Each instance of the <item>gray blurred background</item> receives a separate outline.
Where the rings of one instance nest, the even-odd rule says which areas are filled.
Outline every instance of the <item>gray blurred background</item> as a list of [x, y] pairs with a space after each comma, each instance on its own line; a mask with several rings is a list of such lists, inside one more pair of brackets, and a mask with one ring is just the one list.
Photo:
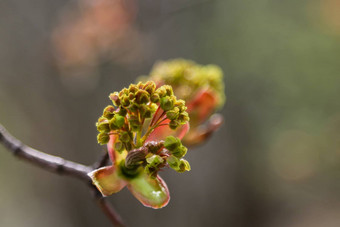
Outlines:
[[[36, 0], [30, 1], [0, 0], [0, 122], [25, 143], [40, 150], [86, 164], [92, 164], [103, 152], [104, 148], [97, 144], [95, 123], [103, 108], [109, 104], [108, 94], [132, 83], [138, 75], [148, 74], [155, 61], [181, 57], [191, 59], [201, 64], [213, 63], [221, 66], [225, 74], [227, 104], [221, 111], [225, 118], [224, 126], [203, 146], [189, 150], [187, 157], [193, 170], [182, 175], [168, 170], [162, 174], [171, 191], [171, 200], [168, 206], [160, 210], [153, 210], [144, 207], [125, 189], [109, 198], [129, 226], [250, 226], [299, 227], [340, 226], [340, 75], [340, 0], [266, 0], [248, 1], [226, 0], [162, 0], [158, 1], [84, 0]], [[92, 200], [88, 188], [74, 179], [58, 176], [17, 160], [0, 145], [0, 226], [47, 226], [51, 227], [96, 226], [111, 226]]]

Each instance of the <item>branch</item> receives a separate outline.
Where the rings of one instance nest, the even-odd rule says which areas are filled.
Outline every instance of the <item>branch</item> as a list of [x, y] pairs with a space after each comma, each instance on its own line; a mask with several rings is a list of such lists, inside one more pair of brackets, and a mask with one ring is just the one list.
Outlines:
[[[14, 137], [0, 124], [0, 141], [11, 153], [17, 157], [43, 169], [60, 175], [68, 175], [76, 178], [81, 180], [87, 184], [93, 191], [95, 200], [99, 206], [114, 226], [122, 227], [125, 226], [121, 218], [112, 206], [102, 196], [99, 192], [92, 184], [91, 180], [87, 174], [94, 169], [90, 166], [83, 165], [78, 163], [66, 160], [62, 158], [47, 154], [32, 148], [24, 144], [20, 141]], [[105, 155], [99, 164], [99, 165], [103, 164], [107, 159]]]
[[119, 214], [116, 211], [112, 205], [108, 202], [106, 198], [102, 196], [95, 186], [91, 185], [93, 191], [94, 197], [96, 201], [98, 206], [100, 207], [102, 211], [109, 219], [114, 226], [120, 227], [124, 227], [125, 225]]
[[91, 168], [87, 166], [81, 164], [66, 160], [62, 158], [51, 155], [44, 153], [25, 145], [17, 139], [10, 135], [4, 127], [0, 124], [0, 142], [14, 155], [22, 159], [42, 168], [49, 171], [62, 175], [68, 175], [82, 180], [87, 182], [91, 180], [86, 174], [91, 171]]

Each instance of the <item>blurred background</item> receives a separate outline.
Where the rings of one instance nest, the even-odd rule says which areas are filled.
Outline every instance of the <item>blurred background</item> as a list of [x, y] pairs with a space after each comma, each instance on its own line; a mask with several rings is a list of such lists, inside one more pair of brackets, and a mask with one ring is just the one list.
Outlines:
[[[225, 118], [225, 125], [203, 146], [189, 150], [187, 157], [193, 170], [182, 175], [169, 170], [161, 174], [171, 191], [171, 200], [168, 206], [160, 210], [153, 210], [144, 207], [125, 189], [109, 198], [129, 226], [252, 226], [299, 227], [340, 226], [340, 46], [340, 0], [266, 0], [248, 1], [226, 0], [124, 0], [36, 0], [30, 1], [0, 0], [0, 122], [13, 134], [27, 144], [42, 151], [86, 164], [91, 164], [102, 155], [104, 148], [97, 144], [95, 123], [105, 106], [109, 104], [108, 94], [127, 86], [140, 75], [148, 74], [155, 61], [181, 57], [191, 59], [201, 64], [217, 64], [223, 69], [225, 76], [227, 103], [221, 111]], [[111, 226], [92, 200], [88, 188], [74, 179], [58, 176], [17, 160], [0, 145], [0, 226], [48, 226], [52, 227], [95, 226]]]

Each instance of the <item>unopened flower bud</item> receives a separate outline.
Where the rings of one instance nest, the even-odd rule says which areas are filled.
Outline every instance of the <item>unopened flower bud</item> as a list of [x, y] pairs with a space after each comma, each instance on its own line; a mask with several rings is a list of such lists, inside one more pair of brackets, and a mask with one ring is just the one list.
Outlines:
[[156, 91], [161, 99], [163, 97], [166, 96], [167, 92], [164, 86], [160, 86], [162, 87], [159, 87]]
[[130, 101], [128, 96], [123, 96], [122, 100], [121, 101], [122, 106], [126, 107], [130, 105]]
[[109, 122], [107, 121], [105, 122], [98, 123], [96, 124], [97, 126], [97, 130], [101, 132], [108, 132], [110, 131]]
[[177, 171], [180, 172], [190, 171], [191, 169], [190, 165], [188, 161], [184, 159], [180, 159], [179, 168]]
[[149, 102], [149, 96], [150, 96], [148, 92], [143, 90], [139, 90], [136, 94], [136, 102], [139, 104], [145, 104]]
[[187, 152], [187, 148], [185, 146], [181, 145], [182, 146], [179, 146], [170, 152], [173, 154], [173, 155], [179, 158], [184, 157]]
[[108, 118], [106, 119], [110, 119], [114, 116], [115, 112], [115, 108], [111, 105], [110, 105], [106, 107], [103, 112], [103, 117]]
[[115, 93], [111, 93], [109, 96], [109, 97], [112, 101], [115, 106], [119, 106], [121, 104], [120, 101], [118, 92], [113, 92]]
[[145, 105], [141, 105], [139, 109], [140, 111], [141, 117], [146, 118], [150, 118], [151, 116], [151, 111], [149, 107]]
[[135, 93], [138, 91], [138, 87], [136, 85], [132, 84], [129, 86], [129, 92], [134, 94]]
[[170, 120], [175, 120], [178, 116], [179, 115], [178, 111], [174, 110], [169, 110], [171, 111], [167, 111], [166, 114], [167, 118]]
[[151, 98], [151, 102], [156, 103], [158, 103], [160, 99], [159, 94], [155, 93], [151, 96], [150, 100]]
[[160, 99], [160, 105], [163, 110], [167, 111], [172, 109], [173, 107], [173, 99], [172, 99], [168, 96], [166, 96]]
[[172, 151], [176, 149], [177, 147], [181, 146], [181, 142], [180, 139], [173, 136], [170, 136], [166, 137], [166, 138], [164, 142], [164, 147], [170, 151]]
[[124, 149], [125, 148], [123, 143], [120, 141], [116, 141], [115, 145], [114, 146], [116, 151], [120, 152], [121, 153]]
[[119, 115], [121, 116], [125, 116], [127, 114], [127, 110], [125, 108], [121, 107], [118, 112]]
[[110, 139], [109, 135], [105, 132], [102, 132], [98, 134], [97, 139], [99, 144], [103, 145], [108, 143]]
[[120, 133], [119, 136], [119, 140], [123, 142], [128, 142], [132, 139], [131, 138], [128, 132], [124, 131]]
[[170, 156], [169, 156], [166, 160], [169, 166], [170, 167], [175, 170], [177, 171], [179, 167], [180, 162], [179, 159], [172, 155]]
[[111, 131], [112, 130], [120, 129], [125, 123], [125, 119], [124, 117], [117, 114], [111, 119], [110, 124]]
[[172, 87], [168, 85], [164, 85], [163, 87], [164, 87], [166, 91], [166, 95], [168, 96], [172, 96], [173, 95], [173, 91]]
[[145, 91], [146, 91], [151, 95], [155, 92], [156, 86], [154, 82], [150, 81], [148, 81], [145, 85], [145, 89], [144, 87]]
[[177, 129], [179, 125], [180, 125], [178, 121], [174, 120], [172, 120], [171, 122], [170, 120], [169, 127], [174, 130]]

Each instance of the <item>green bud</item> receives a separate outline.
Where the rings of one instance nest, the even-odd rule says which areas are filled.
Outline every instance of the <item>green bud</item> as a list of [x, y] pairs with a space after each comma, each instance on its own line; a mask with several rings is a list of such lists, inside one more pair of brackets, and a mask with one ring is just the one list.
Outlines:
[[174, 130], [178, 128], [179, 124], [180, 125], [178, 121], [174, 120], [171, 120], [169, 124], [169, 127]]
[[180, 108], [181, 110], [181, 107], [185, 106], [185, 101], [181, 99], [178, 100], [177, 99], [174, 105], [175, 106]]
[[117, 114], [111, 119], [110, 124], [111, 131], [112, 130], [114, 130], [122, 128], [122, 127], [125, 123], [125, 117], [121, 116]]
[[161, 156], [157, 155], [153, 155], [150, 157], [146, 158], [147, 163], [151, 165], [150, 166], [156, 167], [164, 162], [164, 160]]
[[160, 105], [163, 110], [167, 111], [172, 109], [173, 107], [173, 99], [172, 99], [168, 96], [166, 96], [160, 99]]
[[129, 100], [133, 100], [135, 98], [135, 94], [133, 93], [129, 93], [128, 98], [129, 96]]
[[133, 84], [130, 84], [129, 88], [129, 92], [134, 94], [135, 93], [139, 90], [137, 86]]
[[119, 136], [119, 140], [123, 142], [130, 142], [131, 138], [128, 132], [124, 131], [120, 133]]
[[137, 103], [133, 103], [128, 107], [127, 108], [128, 110], [132, 112], [136, 112], [139, 108], [139, 105]]
[[125, 108], [121, 107], [120, 106], [118, 113], [120, 116], [125, 116], [127, 114], [127, 110]]
[[116, 151], [118, 151], [120, 154], [124, 149], [125, 148], [123, 143], [121, 141], [117, 141], [114, 146]]
[[173, 154], [173, 155], [179, 158], [184, 157], [187, 152], [187, 148], [186, 147], [182, 145], [183, 146], [179, 146], [170, 152]]
[[108, 132], [110, 131], [109, 122], [107, 121], [105, 122], [98, 123], [96, 124], [97, 126], [97, 130], [101, 132]]
[[106, 107], [103, 112], [103, 116], [108, 119], [110, 119], [114, 116], [115, 112], [115, 108], [111, 105], [110, 105]]
[[150, 100], [149, 101], [149, 96], [150, 96], [148, 92], [143, 90], [139, 90], [136, 94], [136, 102], [139, 104], [145, 104], [149, 102]]
[[139, 82], [136, 86], [140, 89], [142, 89], [144, 86], [145, 85], [141, 82]]
[[182, 122], [188, 122], [190, 118], [189, 117], [187, 112], [183, 112], [179, 115], [178, 119]]
[[177, 147], [181, 146], [181, 142], [180, 139], [173, 136], [170, 136], [166, 137], [166, 138], [164, 142], [164, 147], [170, 151], [172, 151], [176, 149]]
[[102, 132], [98, 134], [97, 139], [99, 144], [103, 145], [108, 143], [110, 139], [109, 135], [105, 132]]
[[178, 111], [172, 110], [170, 110], [166, 112], [166, 115], [169, 120], [175, 120], [178, 116], [179, 115]]
[[151, 102], [156, 103], [158, 103], [160, 99], [159, 94], [155, 93], [153, 94], [152, 95], [150, 99], [151, 99]]
[[190, 171], [191, 169], [190, 165], [188, 161], [184, 159], [180, 159], [179, 168], [177, 171], [180, 172]]
[[121, 102], [122, 106], [126, 107], [130, 105], [130, 101], [128, 96], [123, 96]]
[[161, 86], [161, 87], [156, 90], [156, 91], [161, 99], [163, 97], [166, 96], [167, 92], [164, 86]]
[[141, 124], [136, 116], [130, 116], [130, 118], [128, 120], [132, 131], [136, 131], [135, 132], [140, 130], [141, 126]]
[[168, 96], [172, 96], [173, 94], [173, 90], [171, 86], [169, 85], [165, 85], [162, 87], [164, 87], [166, 91], [166, 95]]
[[147, 91], [150, 95], [154, 93], [156, 88], [156, 86], [154, 82], [150, 81], [149, 81], [145, 84], [144, 88], [146, 92]]
[[140, 111], [141, 117], [146, 118], [150, 118], [151, 116], [151, 112], [150, 107], [149, 107], [145, 105], [141, 105], [139, 109]]
[[168, 157], [167, 160], [166, 160], [169, 166], [170, 167], [177, 171], [179, 168], [180, 162], [178, 158], [172, 155]]

